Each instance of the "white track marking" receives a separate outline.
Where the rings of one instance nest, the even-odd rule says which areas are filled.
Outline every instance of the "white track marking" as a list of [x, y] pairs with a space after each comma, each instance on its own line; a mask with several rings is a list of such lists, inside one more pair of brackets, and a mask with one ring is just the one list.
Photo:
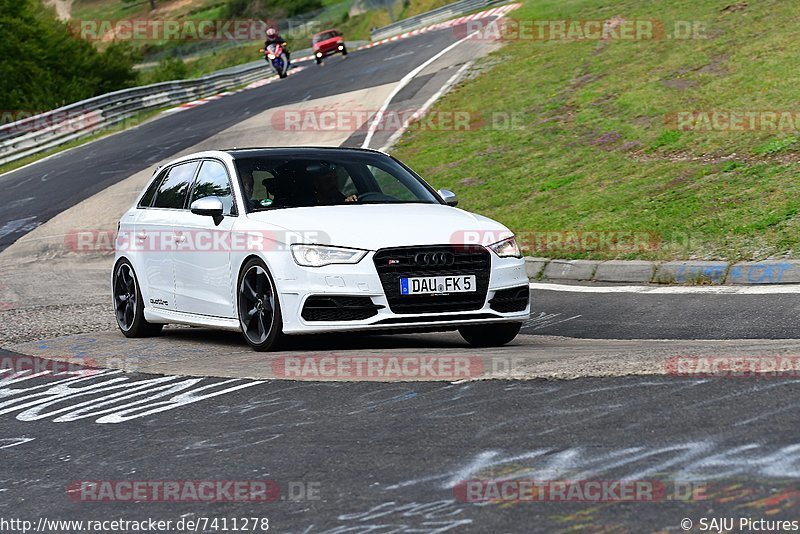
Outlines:
[[405, 132], [409, 127], [412, 121], [424, 116], [433, 104], [447, 92], [451, 89], [454, 84], [459, 80], [462, 75], [474, 62], [468, 62], [461, 67], [441, 88], [424, 103], [422, 107], [411, 116], [407, 118], [401, 128], [391, 135], [387, 142], [380, 150], [387, 151]]
[[727, 295], [756, 295], [779, 294], [800, 294], [800, 284], [781, 284], [749, 286], [584, 286], [534, 282], [529, 284], [531, 289], [553, 291], [581, 293], [629, 293], [652, 294], [704, 294]]
[[439, 59], [448, 52], [455, 48], [462, 43], [470, 39], [474, 36], [480, 33], [481, 30], [477, 30], [447, 47], [426, 61], [404, 76], [400, 81], [379, 110], [370, 126], [366, 137], [361, 148], [368, 148], [388, 108], [392, 101], [402, 89], [406, 87], [420, 72]]
[[0, 449], [5, 449], [17, 446], [34, 440], [35, 438], [22, 437], [20, 438], [0, 438]]

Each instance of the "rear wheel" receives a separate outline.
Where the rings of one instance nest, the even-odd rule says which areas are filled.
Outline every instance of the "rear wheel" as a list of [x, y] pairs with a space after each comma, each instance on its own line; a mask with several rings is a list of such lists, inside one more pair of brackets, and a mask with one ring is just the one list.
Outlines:
[[282, 340], [282, 319], [280, 305], [274, 283], [263, 261], [256, 259], [252, 259], [245, 264], [240, 276], [238, 286], [238, 312], [241, 329], [248, 344], [257, 351], [265, 351], [274, 350]]
[[516, 322], [514, 323], [505, 323], [478, 325], [461, 327], [458, 330], [462, 337], [471, 345], [475, 347], [498, 347], [506, 344], [512, 341], [518, 334], [523, 323]]
[[127, 338], [137, 338], [154, 336], [160, 333], [164, 325], [149, 323], [144, 319], [144, 305], [135, 272], [128, 260], [121, 260], [115, 268], [112, 285], [112, 290], [116, 320], [120, 330]]

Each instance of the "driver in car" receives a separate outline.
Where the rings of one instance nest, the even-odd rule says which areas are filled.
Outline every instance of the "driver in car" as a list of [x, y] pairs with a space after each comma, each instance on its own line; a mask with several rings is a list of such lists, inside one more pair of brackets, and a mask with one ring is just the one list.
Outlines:
[[325, 205], [357, 202], [358, 198], [355, 194], [346, 197], [338, 188], [338, 178], [335, 170], [332, 169], [316, 176], [314, 180], [318, 204]]
[[258, 200], [253, 198], [255, 181], [254, 176], [254, 170], [249, 169], [241, 172], [241, 180], [243, 188], [244, 197], [244, 201], [248, 209], [254, 209], [260, 207]]

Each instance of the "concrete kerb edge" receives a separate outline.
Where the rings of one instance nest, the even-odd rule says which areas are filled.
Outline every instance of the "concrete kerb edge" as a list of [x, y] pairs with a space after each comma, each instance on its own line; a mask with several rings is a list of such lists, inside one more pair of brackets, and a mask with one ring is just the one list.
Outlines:
[[[567, 260], [554, 258], [524, 257], [526, 273], [530, 281], [577, 281], [639, 283], [648, 283], [665, 285], [752, 285], [793, 284], [800, 283], [800, 260], [769, 260], [734, 263], [719, 261], [704, 261], [696, 260], [674, 261], [609, 260], [596, 262], [590, 277], [580, 274], [586, 270], [565, 268], [560, 270], [559, 276], [551, 278], [547, 276], [547, 266], [554, 262], [565, 266], [576, 265], [586, 265], [587, 260]], [[613, 267], [615, 274], [612, 279], [605, 275], [598, 277], [598, 273], [607, 271], [606, 267]], [[651, 272], [650, 278], [643, 277], [642, 270]], [[570, 276], [573, 271], [579, 276]]]

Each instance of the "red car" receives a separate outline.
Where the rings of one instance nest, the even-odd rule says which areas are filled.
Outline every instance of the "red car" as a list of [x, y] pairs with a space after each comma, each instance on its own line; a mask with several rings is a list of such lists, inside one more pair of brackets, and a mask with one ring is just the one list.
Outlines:
[[321, 64], [323, 58], [340, 52], [345, 57], [348, 53], [344, 40], [340, 32], [334, 29], [329, 29], [313, 36], [312, 41], [312, 50], [317, 64]]

